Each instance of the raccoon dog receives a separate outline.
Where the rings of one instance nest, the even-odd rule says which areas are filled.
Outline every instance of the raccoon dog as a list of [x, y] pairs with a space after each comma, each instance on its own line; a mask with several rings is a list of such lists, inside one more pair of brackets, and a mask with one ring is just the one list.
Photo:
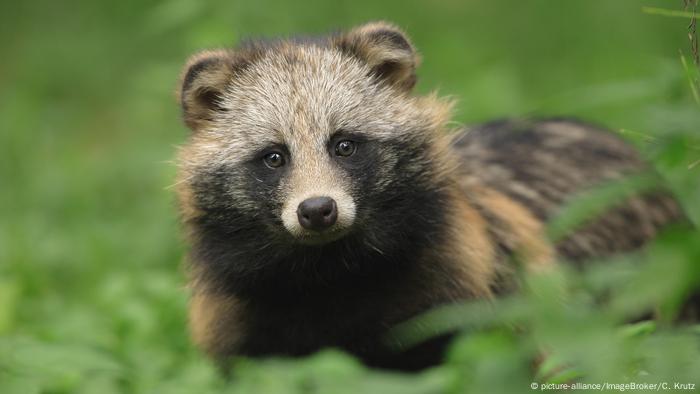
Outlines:
[[185, 123], [193, 131], [179, 153], [178, 195], [181, 214], [191, 247], [191, 329], [196, 343], [215, 358], [223, 361], [232, 356], [305, 355], [325, 347], [342, 348], [372, 366], [413, 370], [439, 362], [445, 337], [396, 355], [385, 347], [382, 340], [389, 328], [435, 306], [467, 299], [492, 297], [513, 287], [511, 259], [516, 252], [531, 270], [542, 269], [558, 258], [576, 261], [640, 247], [665, 223], [680, 215], [676, 203], [662, 194], [635, 198], [559, 243], [550, 246], [541, 232], [546, 221], [568, 196], [591, 185], [644, 168], [635, 151], [614, 136], [593, 126], [566, 120], [502, 121], [466, 130], [448, 130], [450, 103], [435, 96], [412, 95], [418, 56], [408, 36], [391, 24], [376, 21], [342, 33], [316, 39], [290, 39], [243, 43], [238, 49], [204, 51], [192, 57], [184, 69], [180, 92]]

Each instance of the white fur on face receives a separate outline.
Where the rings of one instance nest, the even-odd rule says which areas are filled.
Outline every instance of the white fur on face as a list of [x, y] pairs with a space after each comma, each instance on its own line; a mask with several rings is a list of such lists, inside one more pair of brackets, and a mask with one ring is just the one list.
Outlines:
[[[286, 203], [283, 207], [281, 217], [285, 228], [295, 237], [301, 240], [307, 240], [312, 241], [318, 238], [319, 240], [334, 239], [343, 235], [351, 227], [355, 220], [356, 206], [351, 196], [344, 192], [339, 190], [324, 190], [320, 187], [305, 190], [288, 199]], [[309, 198], [315, 197], [329, 197], [335, 200], [338, 213], [337, 221], [332, 227], [320, 234], [308, 230], [302, 227], [298, 219], [297, 210], [300, 203]]]
[[[332, 240], [340, 237], [351, 227], [355, 220], [356, 204], [350, 193], [351, 183], [344, 173], [334, 164], [326, 149], [328, 141], [325, 133], [296, 133], [296, 138], [290, 139], [287, 145], [291, 155], [290, 164], [291, 168], [282, 185], [285, 195], [281, 214], [281, 218], [284, 226], [295, 238], [311, 242]], [[335, 200], [338, 216], [335, 224], [321, 234], [303, 228], [298, 219], [297, 210], [300, 203], [309, 198], [315, 197], [329, 197]]]

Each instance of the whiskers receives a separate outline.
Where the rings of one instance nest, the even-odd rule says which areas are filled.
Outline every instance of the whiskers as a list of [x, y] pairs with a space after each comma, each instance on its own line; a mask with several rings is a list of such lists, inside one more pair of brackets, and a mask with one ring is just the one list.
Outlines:
[[163, 190], [171, 190], [181, 184], [188, 182], [194, 178], [195, 176], [196, 175], [191, 175], [186, 177], [183, 179], [181, 179], [172, 184], [165, 186]]

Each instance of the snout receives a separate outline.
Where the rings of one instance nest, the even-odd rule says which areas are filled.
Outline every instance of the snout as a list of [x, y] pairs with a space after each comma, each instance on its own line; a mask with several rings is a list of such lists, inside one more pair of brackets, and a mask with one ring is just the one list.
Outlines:
[[300, 242], [307, 244], [323, 244], [341, 238], [350, 231], [355, 219], [356, 207], [353, 198], [339, 189], [331, 190], [311, 190], [289, 198], [283, 208], [281, 218], [284, 226], [290, 234]]
[[315, 231], [323, 231], [331, 227], [336, 223], [338, 216], [338, 211], [336, 201], [329, 197], [315, 197], [306, 199], [299, 204], [297, 210], [297, 215], [299, 223], [304, 229]]

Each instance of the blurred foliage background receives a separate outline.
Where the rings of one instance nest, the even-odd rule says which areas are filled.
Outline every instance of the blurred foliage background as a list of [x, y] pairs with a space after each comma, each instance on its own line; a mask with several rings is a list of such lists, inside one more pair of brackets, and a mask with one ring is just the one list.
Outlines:
[[[59, 1], [39, 0], [28, 2], [0, 1], [0, 376], [0, 393], [172, 393], [245, 392], [258, 393], [335, 392], [339, 393], [526, 392], [532, 381], [556, 383], [576, 378], [583, 382], [697, 382], [700, 376], [699, 328], [670, 325], [680, 300], [700, 277], [700, 244], [696, 230], [669, 231], [644, 254], [623, 256], [581, 275], [565, 268], [546, 276], [526, 278], [524, 295], [487, 305], [477, 304], [445, 308], [399, 328], [396, 335], [410, 342], [451, 329], [463, 330], [444, 365], [413, 376], [366, 370], [349, 356], [330, 350], [304, 360], [240, 361], [233, 383], [224, 381], [209, 362], [189, 344], [185, 322], [187, 295], [182, 265], [185, 250], [180, 237], [172, 189], [175, 146], [187, 138], [174, 94], [182, 65], [189, 54], [199, 49], [234, 45], [241, 37], [322, 33], [377, 19], [392, 20], [407, 30], [422, 53], [418, 92], [438, 91], [459, 98], [457, 120], [466, 124], [515, 115], [574, 116], [606, 125], [631, 138], [657, 167], [696, 224], [700, 218], [700, 104], [693, 99], [692, 80], [697, 78], [687, 35], [690, 18], [643, 13], [642, 6], [683, 10], [683, 1], [646, 0], [408, 1], [191, 1], [185, 0]], [[608, 203], [608, 193], [593, 194], [563, 211], [561, 223], [576, 223], [566, 215], [580, 216], [581, 207]], [[630, 316], [652, 305], [660, 305], [663, 319], [656, 323], [624, 324]], [[530, 362], [543, 348], [551, 355], [537, 372]], [[602, 306], [595, 302], [602, 293], [611, 301]], [[685, 54], [687, 68], [682, 66], [679, 50]]]

